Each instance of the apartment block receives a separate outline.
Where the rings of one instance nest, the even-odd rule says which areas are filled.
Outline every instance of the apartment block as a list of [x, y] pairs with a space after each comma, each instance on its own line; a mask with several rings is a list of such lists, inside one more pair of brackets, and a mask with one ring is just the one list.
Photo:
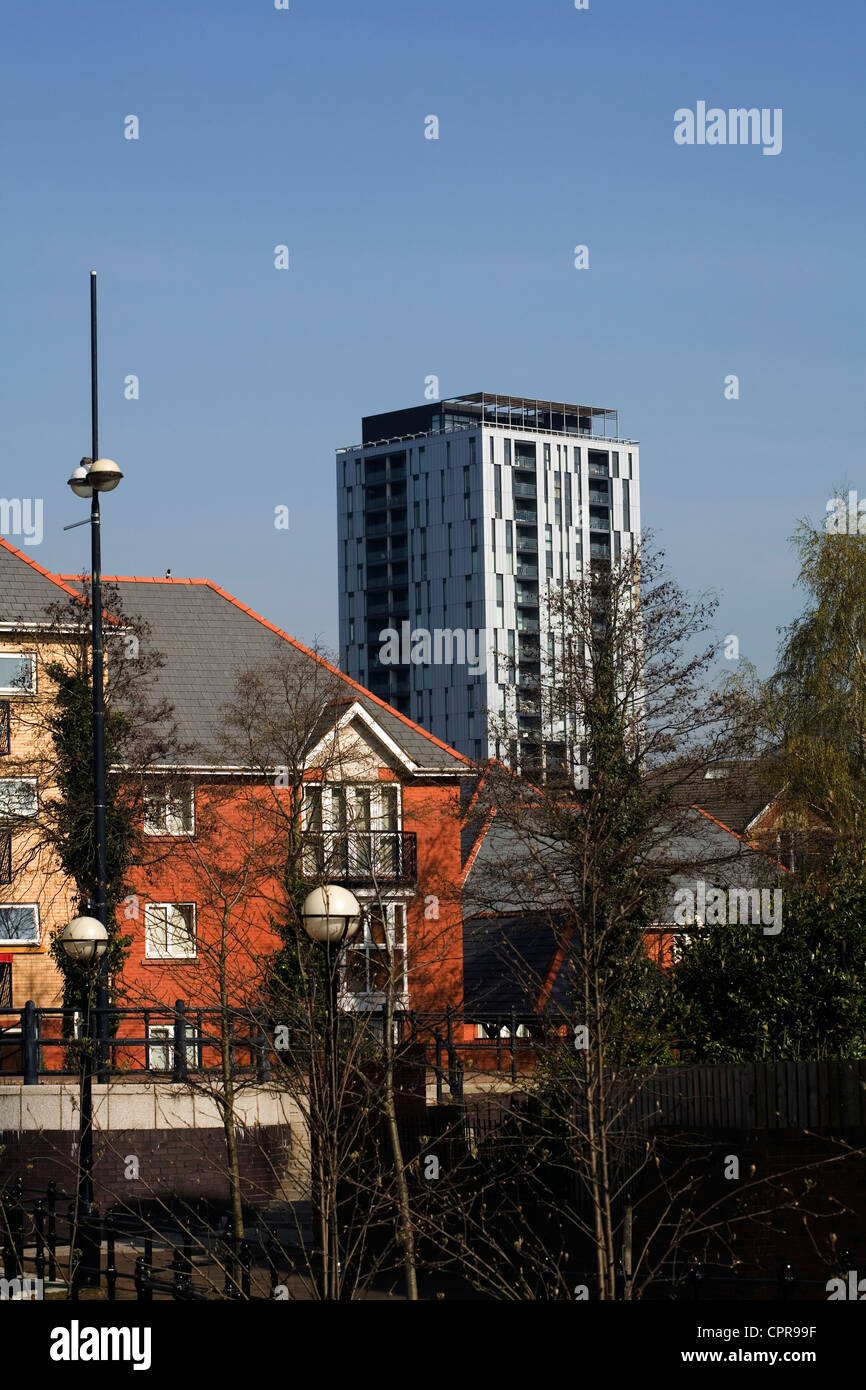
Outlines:
[[363, 418], [361, 443], [337, 451], [340, 651], [343, 671], [471, 759], [506, 753], [497, 746], [497, 724], [504, 715], [529, 752], [562, 732], [542, 729], [537, 694], [542, 663], [553, 656], [557, 635], [544, 628], [545, 587], [580, 577], [593, 558], [616, 560], [640, 533], [639, 455], [637, 442], [619, 436], [617, 410], [485, 393], [475, 393]]

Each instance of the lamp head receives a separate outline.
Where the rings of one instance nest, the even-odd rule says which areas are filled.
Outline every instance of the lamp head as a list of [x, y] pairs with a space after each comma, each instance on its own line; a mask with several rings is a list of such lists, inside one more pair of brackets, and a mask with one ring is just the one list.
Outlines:
[[64, 928], [61, 934], [61, 940], [64, 951], [71, 960], [80, 963], [86, 963], [102, 956], [108, 944], [108, 934], [104, 925], [96, 918], [89, 916], [78, 916], [70, 921]]
[[349, 890], [339, 885], [330, 884], [317, 888], [308, 894], [304, 901], [301, 914], [305, 930], [312, 940], [321, 943], [342, 943], [354, 936], [360, 926], [361, 910], [359, 902]]
[[76, 496], [86, 499], [90, 498], [92, 494], [92, 488], [88, 480], [88, 471], [92, 462], [90, 458], [86, 457], [81, 459], [80, 463], [68, 480], [68, 484]]
[[105, 458], [96, 460], [91, 464], [88, 479], [91, 488], [101, 493], [113, 490], [124, 476], [114, 461]]

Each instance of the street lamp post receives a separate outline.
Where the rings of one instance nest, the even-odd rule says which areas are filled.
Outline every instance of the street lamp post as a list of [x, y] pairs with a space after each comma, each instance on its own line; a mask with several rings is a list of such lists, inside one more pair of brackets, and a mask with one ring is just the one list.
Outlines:
[[[91, 375], [91, 458], [83, 459], [67, 482], [77, 497], [90, 500], [91, 560], [93, 786], [95, 873], [94, 913], [108, 931], [107, 902], [106, 781], [104, 727], [104, 667], [101, 580], [101, 539], [99, 494], [115, 489], [124, 475], [112, 460], [98, 458], [97, 292], [96, 272], [90, 273]], [[98, 1040], [98, 1076], [100, 1081], [108, 1080], [108, 955], [103, 952], [99, 963], [96, 986], [95, 1036]]]
[[92, 1007], [94, 965], [99, 966], [106, 953], [108, 933], [104, 923], [90, 916], [78, 916], [68, 923], [61, 934], [62, 946], [69, 960], [86, 969], [86, 998], [82, 1056], [76, 1226], [79, 1232], [78, 1246], [81, 1253], [74, 1266], [73, 1279], [73, 1293], [83, 1286], [97, 1286], [99, 1282], [99, 1263], [100, 1243], [98, 1225], [98, 1212], [94, 1202], [93, 1171], [93, 1119], [92, 1084], [94, 1053], [99, 1041], [98, 1020], [94, 1019]]
[[[305, 897], [301, 912], [304, 928], [311, 940], [324, 947], [327, 979], [323, 1082], [318, 1109], [314, 1151], [317, 1160], [329, 1176], [327, 1210], [323, 1209], [322, 1174], [319, 1175], [319, 1218], [322, 1224], [324, 1294], [329, 1301], [338, 1298], [339, 1272], [339, 1240], [337, 1216], [337, 1192], [339, 1097], [337, 1068], [339, 1003], [338, 999], [340, 954], [345, 944], [358, 930], [361, 920], [361, 906], [353, 894], [343, 886], [330, 884], [315, 889]], [[330, 1155], [330, 1161], [322, 1163], [324, 1155]]]

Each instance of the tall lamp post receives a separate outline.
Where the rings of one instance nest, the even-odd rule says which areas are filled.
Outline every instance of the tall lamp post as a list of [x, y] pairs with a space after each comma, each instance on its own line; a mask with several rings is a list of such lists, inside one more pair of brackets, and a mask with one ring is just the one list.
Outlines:
[[[94, 848], [95, 895], [92, 906], [96, 917], [107, 931], [106, 775], [104, 729], [104, 668], [101, 575], [100, 493], [114, 490], [124, 475], [112, 460], [98, 458], [97, 292], [96, 272], [90, 272], [91, 379], [91, 458], [84, 458], [68, 480], [68, 484], [77, 497], [91, 500], [90, 520], [91, 536], [91, 608]], [[108, 956], [103, 951], [99, 963], [96, 986], [95, 1036], [98, 1040], [98, 1080], [108, 1080]]]
[[68, 923], [61, 934], [62, 946], [69, 960], [86, 969], [86, 999], [82, 1058], [77, 1199], [77, 1221], [80, 1255], [74, 1266], [73, 1291], [84, 1285], [95, 1286], [99, 1284], [99, 1262], [100, 1244], [97, 1211], [94, 1202], [93, 1175], [93, 1120], [92, 1083], [94, 1055], [100, 1037], [92, 1011], [93, 977], [106, 953], [108, 933], [104, 923], [90, 916], [78, 916]]
[[[324, 1295], [329, 1300], [337, 1300], [339, 1279], [339, 1247], [337, 1213], [337, 1174], [339, 1092], [337, 1075], [339, 962], [342, 948], [357, 932], [361, 922], [361, 906], [353, 894], [343, 886], [330, 884], [316, 888], [307, 895], [302, 906], [301, 915], [307, 936], [325, 950], [327, 985], [323, 1084], [321, 1089], [315, 1150], [316, 1158], [330, 1176], [327, 1211], [323, 1210], [321, 1181], [319, 1185], [319, 1218], [322, 1225]], [[322, 1161], [326, 1154], [331, 1156], [326, 1166]]]

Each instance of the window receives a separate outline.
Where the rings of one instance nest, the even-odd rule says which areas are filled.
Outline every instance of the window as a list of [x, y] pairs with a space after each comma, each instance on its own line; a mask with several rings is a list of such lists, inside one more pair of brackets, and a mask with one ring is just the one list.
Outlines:
[[0, 693], [11, 694], [35, 693], [35, 655], [27, 653], [0, 653]]
[[[469, 465], [471, 466], [475, 464], [476, 460], [476, 454], [477, 442], [475, 436], [471, 436], [468, 441], [469, 457]], [[468, 468], [464, 468], [464, 488], [466, 485], [466, 476], [468, 472]]]
[[613, 450], [612, 457], [612, 475], [615, 477], [619, 477], [619, 452]]
[[513, 574], [514, 570], [514, 554], [513, 531], [513, 525], [512, 521], [508, 520], [505, 525], [506, 543], [506, 553], [508, 560], [508, 564], [509, 572]]
[[162, 959], [189, 959], [196, 957], [195, 922], [195, 908], [193, 904], [148, 903], [145, 909], [145, 958]]
[[551, 468], [551, 447], [549, 443], [545, 443], [543, 446], [543, 456], [545, 469]]
[[10, 751], [11, 720], [10, 715], [10, 704], [9, 700], [0, 700], [0, 756], [8, 755]]
[[463, 488], [464, 510], [464, 519], [469, 519], [471, 510], [470, 475], [470, 471], [469, 467], [463, 467]]
[[0, 884], [10, 884], [13, 878], [12, 869], [12, 837], [10, 832], [1, 832], [0, 837]]
[[500, 465], [494, 465], [494, 504], [496, 517], [502, 517], [502, 470]]
[[397, 993], [404, 996], [406, 989], [406, 912], [403, 904], [371, 906], [366, 915], [363, 930], [350, 943], [346, 953], [345, 986], [348, 991], [358, 996], [381, 995], [388, 985], [388, 957], [390, 948], [393, 984]]
[[512, 458], [511, 441], [508, 437], [504, 441], [504, 462], [506, 466], [511, 465]]
[[[194, 802], [192, 785], [182, 787], [168, 786], [154, 788], [147, 793], [145, 807], [145, 830], [147, 834], [180, 836], [192, 834], [194, 829]], [[350, 641], [354, 640], [352, 619], [350, 621]]]
[[623, 499], [623, 528], [626, 532], [631, 530], [630, 511], [630, 485], [628, 479], [623, 479], [622, 483]]
[[[501, 1038], [507, 1039], [511, 1037], [511, 1029], [509, 1025], [499, 1026], [495, 1023], [484, 1024], [480, 1023], [476, 1025], [476, 1039], [495, 1039], [497, 1035]], [[528, 1027], [523, 1024], [518, 1024], [515, 1033], [516, 1038], [528, 1038], [530, 1034]]]
[[[148, 1039], [148, 1069], [154, 1071], [172, 1071], [174, 1067], [174, 1024], [148, 1025], [147, 1035]], [[187, 1024], [186, 1031], [187, 1043], [184, 1050], [188, 1067], [198, 1067], [198, 1032]]]
[[23, 779], [0, 779], [0, 817], [13, 818], [34, 816], [37, 811], [37, 782], [35, 778]]
[[495, 459], [495, 440], [492, 434], [489, 438], [489, 462], [494, 465]]
[[305, 874], [310, 878], [354, 879], [361, 882], [374, 878], [397, 878], [401, 871], [401, 814], [399, 784], [339, 784], [304, 787], [303, 814], [304, 846], [303, 864]]
[[504, 627], [504, 580], [502, 575], [496, 575], [496, 594], [497, 622], [500, 627]]
[[0, 940], [29, 944], [39, 943], [39, 934], [38, 906], [34, 904], [0, 904]]

